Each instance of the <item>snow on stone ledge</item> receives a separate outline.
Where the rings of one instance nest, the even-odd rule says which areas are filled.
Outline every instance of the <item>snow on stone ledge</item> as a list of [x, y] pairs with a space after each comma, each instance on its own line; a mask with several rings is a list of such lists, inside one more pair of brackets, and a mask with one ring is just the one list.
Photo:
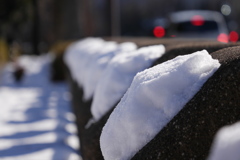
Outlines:
[[64, 60], [70, 71], [72, 78], [77, 82], [79, 86], [82, 86], [83, 82], [84, 73], [84, 67], [85, 69], [88, 64], [88, 61], [89, 57], [90, 57], [97, 53], [98, 50], [100, 50], [105, 42], [103, 39], [99, 38], [94, 38], [90, 37], [78, 41], [72, 44], [66, 49], [66, 53], [64, 55]]
[[92, 105], [91, 110], [94, 120], [97, 121], [108, 111], [109, 111], [118, 100], [122, 97], [129, 87], [134, 77], [138, 72], [142, 71], [150, 66], [153, 62], [153, 61], [162, 56], [165, 52], [165, 47], [162, 45], [156, 45], [154, 46], [144, 47], [132, 52], [116, 55], [108, 65], [101, 79], [100, 79], [95, 91]]
[[214, 140], [208, 160], [235, 160], [240, 159], [240, 154], [239, 150], [240, 146], [240, 122], [238, 122], [234, 124], [229, 126], [226, 126], [219, 130]]
[[95, 38], [89, 37], [74, 43], [67, 48], [64, 60], [69, 68], [73, 78], [84, 91], [84, 100], [89, 100], [93, 96], [97, 83], [108, 63], [114, 56], [123, 52], [127, 52], [131, 51], [136, 50], [137, 46], [135, 43], [129, 42], [118, 44], [115, 42], [109, 41], [105, 41], [100, 38]]
[[98, 82], [102, 75], [106, 67], [112, 58], [116, 55], [129, 52], [137, 49], [137, 45], [134, 43], [130, 42], [126, 42], [119, 44], [118, 44], [114, 42], [105, 42], [101, 50], [99, 50], [97, 54], [94, 56], [92, 56], [90, 61], [89, 62], [88, 67], [85, 68], [85, 78], [83, 86], [84, 92], [84, 100], [88, 100], [92, 98]]
[[103, 155], [106, 160], [119, 159], [124, 160], [132, 158], [132, 156], [152, 139], [183, 107], [199, 90], [208, 78], [217, 70], [220, 65], [217, 60], [213, 60], [206, 50], [203, 50], [189, 55], [181, 56], [141, 72], [136, 75], [130, 87], [120, 102], [111, 115], [103, 129], [100, 139], [100, 144]]

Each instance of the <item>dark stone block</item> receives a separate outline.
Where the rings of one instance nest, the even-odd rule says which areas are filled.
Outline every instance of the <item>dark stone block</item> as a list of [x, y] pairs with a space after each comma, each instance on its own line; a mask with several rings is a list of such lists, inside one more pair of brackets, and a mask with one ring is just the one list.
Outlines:
[[69, 70], [66, 66], [65, 71], [65, 72], [68, 84], [69, 84], [70, 90], [72, 97], [72, 101], [71, 99], [73, 112], [74, 113], [76, 117], [76, 121], [75, 122], [77, 127], [79, 140], [81, 145], [80, 150], [82, 156], [84, 159], [84, 153], [81, 140], [82, 141], [84, 138], [83, 133], [85, 129], [85, 126], [90, 118], [92, 117], [90, 110], [90, 108], [92, 100], [91, 100], [87, 102], [83, 102], [82, 98], [83, 96], [83, 89], [78, 86], [77, 82], [74, 81], [71, 76]]
[[103, 126], [104, 126], [113, 110], [113, 109], [107, 113], [97, 122], [93, 124], [88, 128], [84, 130], [83, 135], [84, 138], [83, 138], [81, 142], [82, 146], [82, 150], [84, 153], [84, 159], [91, 160], [102, 160], [104, 159], [102, 153], [101, 154], [100, 144], [99, 139], [100, 141], [100, 137], [102, 130]]
[[[102, 129], [111, 113], [113, 109], [108, 112], [105, 116], [96, 123], [92, 125], [86, 129], [85, 126], [92, 116], [90, 110], [92, 100], [85, 102], [82, 101], [83, 91], [77, 84], [74, 80], [72, 80], [69, 73], [68, 80], [70, 85], [72, 96], [72, 103], [73, 109], [77, 119], [78, 135], [80, 137], [81, 145], [81, 150], [83, 159], [92, 160], [96, 160], [103, 159], [100, 147], [99, 139], [101, 134]], [[154, 65], [158, 64], [175, 57], [178, 55], [189, 54], [196, 51], [208, 48], [208, 51], [215, 51], [225, 47], [237, 45], [237, 43], [233, 44], [225, 44], [217, 42], [211, 42], [211, 45], [207, 42], [194, 41], [190, 43], [190, 40], [179, 40], [167, 39], [159, 40], [161, 39], [135, 38], [130, 38], [118, 39], [115, 41], [120, 42], [129, 41], [137, 43], [138, 46], [142, 46], [158, 44], [166, 44], [167, 50], [166, 57], [161, 58], [157, 61], [156, 61]], [[113, 108], [115, 108], [115, 104]], [[69, 71], [66, 72], [70, 73]], [[115, 39], [110, 39], [113, 40]]]
[[[102, 129], [111, 113], [113, 109], [107, 113], [101, 120], [90, 127], [90, 128], [83, 131], [84, 133], [81, 143], [83, 148], [84, 156], [86, 153], [86, 159], [96, 160], [102, 158], [102, 156], [100, 148], [99, 140], [101, 133]], [[230, 45], [236, 45], [234, 44], [224, 44], [217, 42], [207, 43], [203, 42], [201, 43], [197, 42], [199, 43], [194, 43], [188, 44], [190, 43], [173, 46], [169, 45], [169, 49], [167, 51], [166, 55], [170, 55], [163, 58], [164, 61], [171, 59], [173, 55], [177, 57], [177, 54], [189, 54], [193, 52], [207, 48], [209, 51], [220, 49]], [[115, 104], [113, 108], [115, 108]], [[95, 154], [90, 154], [93, 153]]]
[[233, 47], [220, 50], [216, 52], [212, 53], [213, 58], [219, 59], [221, 66], [207, 81], [200, 90], [184, 107], [159, 133], [132, 158], [132, 160], [138, 160], [142, 159], [146, 160], [175, 159], [195, 159], [203, 160], [208, 156], [211, 144], [216, 133], [223, 126], [231, 124], [240, 120], [240, 99], [239, 101], [240, 93], [240, 47]]
[[65, 65], [63, 61], [63, 53], [57, 55], [56, 56], [51, 64], [51, 71], [50, 69], [51, 76], [51, 81], [54, 82], [60, 82], [65, 80], [65, 75], [64, 71]]
[[201, 51], [201, 50], [205, 49], [210, 53], [214, 52], [221, 49], [228, 47], [236, 46], [240, 45], [240, 43], [222, 43], [213, 41], [207, 42], [209, 41], [200, 42], [194, 41], [192, 42], [178, 43], [174, 45], [170, 45], [172, 44], [166, 46], [166, 54], [165, 54], [154, 62], [153, 65], [154, 66], [158, 64], [162, 63], [166, 61], [174, 58], [180, 55], [184, 55], [193, 53], [197, 51]]

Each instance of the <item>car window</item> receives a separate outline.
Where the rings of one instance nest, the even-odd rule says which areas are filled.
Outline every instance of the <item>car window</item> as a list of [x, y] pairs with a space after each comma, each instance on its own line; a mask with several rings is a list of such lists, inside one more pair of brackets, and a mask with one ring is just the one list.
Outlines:
[[205, 32], [214, 31], [218, 31], [218, 26], [216, 22], [212, 21], [205, 21], [204, 24], [200, 25], [201, 26], [192, 24], [192, 22], [188, 21], [189, 22], [184, 22], [176, 24], [176, 28], [175, 28], [177, 32], [202, 32], [200, 33]]

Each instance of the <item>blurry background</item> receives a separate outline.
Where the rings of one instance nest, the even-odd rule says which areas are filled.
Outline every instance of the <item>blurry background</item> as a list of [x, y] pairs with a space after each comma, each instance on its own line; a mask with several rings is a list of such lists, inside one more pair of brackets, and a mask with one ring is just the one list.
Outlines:
[[49, 47], [54, 43], [60, 40], [73, 40], [88, 36], [146, 36], [155, 37], [152, 31], [152, 27], [156, 20], [161, 21], [171, 13], [176, 11], [197, 9], [200, 10], [212, 10], [220, 12], [226, 20], [229, 31], [235, 31], [239, 33], [240, 17], [240, 5], [238, 4], [239, 0], [170, 0], [0, 0], [0, 48], [2, 43], [5, 43], [13, 48], [17, 48], [26, 54], [37, 54], [48, 51]]

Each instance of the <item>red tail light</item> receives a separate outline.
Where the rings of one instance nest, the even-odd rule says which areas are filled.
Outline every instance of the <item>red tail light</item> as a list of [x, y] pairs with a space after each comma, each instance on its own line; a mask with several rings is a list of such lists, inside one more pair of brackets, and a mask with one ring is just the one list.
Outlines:
[[196, 15], [192, 17], [191, 21], [192, 25], [197, 26], [202, 26], [205, 22], [204, 18], [203, 17], [199, 15]]
[[237, 42], [239, 38], [239, 34], [235, 31], [231, 31], [229, 35], [229, 40], [232, 42]]
[[164, 28], [160, 26], [156, 26], [153, 30], [153, 32], [154, 36], [160, 38], [165, 36], [165, 29]]
[[227, 43], [229, 38], [227, 34], [223, 33], [222, 33], [218, 35], [217, 39], [220, 43], [221, 42]]

